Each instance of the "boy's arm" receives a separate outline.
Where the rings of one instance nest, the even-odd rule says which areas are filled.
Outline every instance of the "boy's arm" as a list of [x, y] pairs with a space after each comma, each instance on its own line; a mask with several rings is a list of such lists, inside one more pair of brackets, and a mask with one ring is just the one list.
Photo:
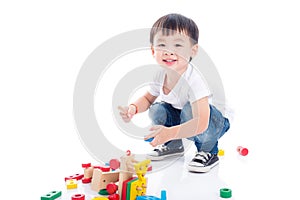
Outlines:
[[170, 130], [175, 133], [174, 136], [175, 139], [191, 137], [204, 132], [208, 127], [209, 123], [210, 111], [208, 99], [208, 97], [204, 97], [204, 98], [198, 100], [193, 103], [192, 106], [193, 118], [190, 120], [180, 125], [179, 125], [169, 128], [173, 130]]
[[137, 113], [142, 113], [143, 112], [147, 110], [148, 110], [148, 109], [153, 103], [156, 99], [157, 97], [152, 95], [148, 92], [145, 93], [145, 94], [136, 100], [136, 101], [129, 105], [129, 106], [133, 108], [130, 109], [135, 109], [137, 109], [137, 112], [136, 111], [136, 110], [135, 111]]

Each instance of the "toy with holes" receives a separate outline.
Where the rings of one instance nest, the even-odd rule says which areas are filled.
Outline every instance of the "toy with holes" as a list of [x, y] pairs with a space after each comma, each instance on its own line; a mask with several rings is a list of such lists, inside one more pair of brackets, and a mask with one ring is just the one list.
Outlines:
[[75, 179], [70, 179], [66, 181], [66, 188], [69, 189], [76, 189], [78, 184], [77, 185], [77, 180]]
[[240, 146], [237, 147], [237, 151], [240, 155], [244, 156], [248, 155], [248, 149], [244, 147]]
[[58, 198], [62, 195], [62, 192], [60, 191], [52, 191], [47, 194], [42, 196], [41, 195], [41, 200], [54, 200]]
[[232, 196], [232, 190], [228, 188], [221, 188], [220, 191], [220, 197], [225, 198], [231, 198]]
[[134, 165], [135, 172], [137, 176], [137, 179], [134, 180], [129, 182], [127, 186], [127, 189], [126, 200], [136, 200], [137, 196], [142, 196], [146, 195], [147, 183], [147, 179], [145, 176], [148, 170], [148, 167], [151, 161], [149, 160], [144, 160]]
[[125, 155], [120, 158], [120, 172], [119, 177], [118, 194], [119, 194], [121, 198], [126, 200], [126, 184], [123, 183], [127, 182], [126, 183], [133, 178], [134, 170], [134, 164], [139, 162], [135, 160], [135, 158], [134, 154], [131, 154], [130, 150], [128, 150]]
[[84, 163], [83, 165], [82, 163], [82, 167], [84, 170], [84, 175], [82, 181], [82, 183], [86, 184], [91, 182], [93, 174], [94, 167], [90, 164], [92, 163]]
[[144, 195], [146, 196], [139, 196], [135, 199], [138, 200], [167, 200], [166, 193], [166, 191], [164, 190], [161, 191], [161, 195], [160, 199], [159, 197]]

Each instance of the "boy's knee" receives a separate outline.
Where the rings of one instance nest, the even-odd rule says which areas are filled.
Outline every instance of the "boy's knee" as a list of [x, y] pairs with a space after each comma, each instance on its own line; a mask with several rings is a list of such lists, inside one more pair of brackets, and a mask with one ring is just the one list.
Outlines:
[[183, 123], [190, 120], [190, 118], [191, 120], [193, 116], [192, 113], [192, 109], [190, 103], [188, 102], [183, 108], [180, 115], [181, 121], [181, 123]]
[[151, 106], [149, 109], [149, 116], [153, 123], [157, 125], [164, 125], [166, 123], [167, 117], [167, 113], [165, 108], [162, 104], [158, 103], [156, 103], [152, 105]]

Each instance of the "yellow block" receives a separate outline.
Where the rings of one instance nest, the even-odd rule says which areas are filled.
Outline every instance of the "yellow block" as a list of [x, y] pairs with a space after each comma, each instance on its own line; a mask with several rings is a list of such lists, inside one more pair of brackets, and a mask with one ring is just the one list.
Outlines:
[[223, 149], [220, 149], [218, 152], [219, 157], [220, 156], [224, 156], [224, 152], [225, 153]]
[[95, 197], [90, 200], [110, 200], [108, 198], [104, 197]]
[[147, 183], [147, 178], [143, 178], [145, 179], [143, 180], [142, 181], [138, 179], [135, 181], [131, 183], [130, 190], [130, 200], [136, 200], [136, 197], [139, 196], [146, 195]]
[[66, 181], [66, 185], [67, 189], [76, 189], [77, 187], [77, 180], [75, 179], [71, 179]]

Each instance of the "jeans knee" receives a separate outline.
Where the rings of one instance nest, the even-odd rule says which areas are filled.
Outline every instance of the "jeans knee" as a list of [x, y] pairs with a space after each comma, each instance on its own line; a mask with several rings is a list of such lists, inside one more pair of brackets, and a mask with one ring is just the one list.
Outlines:
[[188, 121], [192, 119], [193, 117], [192, 113], [192, 109], [190, 103], [188, 103], [190, 102], [186, 103], [181, 111], [180, 117], [181, 119], [181, 123], [187, 122]]
[[167, 118], [167, 114], [166, 110], [164, 106], [158, 103], [156, 103], [152, 105], [151, 106], [149, 109], [149, 116], [152, 121], [153, 124], [158, 125], [164, 125], [166, 122]]

